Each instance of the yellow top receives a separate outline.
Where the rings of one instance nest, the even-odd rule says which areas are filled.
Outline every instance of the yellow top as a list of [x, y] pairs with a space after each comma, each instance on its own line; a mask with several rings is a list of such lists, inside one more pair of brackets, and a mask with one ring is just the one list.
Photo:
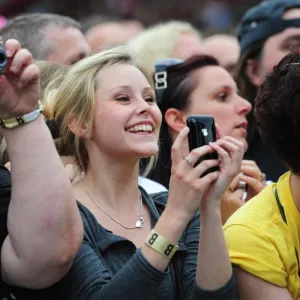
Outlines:
[[[290, 292], [294, 299], [300, 299], [300, 278], [298, 274], [300, 271], [299, 260], [297, 259], [296, 250], [300, 260], [300, 213], [295, 205], [291, 194], [290, 183], [290, 171], [281, 177], [277, 184], [272, 184], [268, 186], [258, 195], [243, 206], [234, 214], [229, 219], [224, 228], [225, 236], [232, 263], [240, 267], [246, 271], [266, 281], [278, 286], [287, 288]], [[280, 201], [285, 213], [287, 224], [284, 222], [277, 204], [274, 192], [276, 185]]]

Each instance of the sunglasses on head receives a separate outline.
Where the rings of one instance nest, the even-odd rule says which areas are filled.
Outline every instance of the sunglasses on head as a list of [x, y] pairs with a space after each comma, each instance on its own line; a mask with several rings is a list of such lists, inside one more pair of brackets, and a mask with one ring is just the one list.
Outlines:
[[180, 64], [184, 62], [183, 60], [174, 58], [169, 58], [162, 60], [158, 61], [155, 65], [154, 82], [155, 86], [156, 98], [158, 102], [161, 102], [163, 95], [164, 92], [167, 87], [167, 69], [171, 66], [179, 65]]

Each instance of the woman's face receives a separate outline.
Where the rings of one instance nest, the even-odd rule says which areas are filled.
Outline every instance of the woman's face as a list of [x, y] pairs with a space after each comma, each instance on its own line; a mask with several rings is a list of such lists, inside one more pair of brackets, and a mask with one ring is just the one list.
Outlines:
[[236, 84], [230, 74], [224, 69], [218, 66], [209, 66], [198, 69], [192, 74], [198, 83], [199, 83], [191, 95], [190, 100], [190, 104], [188, 108], [185, 112], [185, 117], [192, 114], [212, 115], [216, 122], [222, 135], [231, 136], [243, 142], [244, 142], [246, 148], [248, 146], [246, 141], [248, 124], [245, 116], [251, 111], [251, 104], [237, 94], [237, 89]]
[[96, 143], [101, 152], [120, 158], [137, 158], [148, 157], [154, 155], [158, 152], [158, 145], [159, 131], [161, 123], [161, 113], [155, 101], [155, 94], [147, 80], [140, 70], [133, 66], [128, 64], [117, 64], [106, 68], [100, 71], [97, 78], [96, 103], [94, 125], [92, 136], [92, 140]]

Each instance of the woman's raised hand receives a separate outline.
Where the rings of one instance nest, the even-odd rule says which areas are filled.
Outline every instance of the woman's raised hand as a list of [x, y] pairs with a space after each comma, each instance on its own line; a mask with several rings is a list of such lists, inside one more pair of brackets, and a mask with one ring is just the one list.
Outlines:
[[254, 197], [262, 190], [267, 186], [265, 173], [262, 173], [262, 172], [255, 162], [256, 161], [247, 160], [243, 160], [242, 163], [241, 169], [241, 173], [239, 177], [240, 180], [243, 181], [247, 184], [247, 196], [245, 200], [247, 201], [253, 198]]
[[218, 155], [220, 163], [220, 170], [219, 175], [217, 179], [209, 188], [206, 193], [201, 202], [200, 210], [204, 212], [209, 205], [213, 205], [217, 204], [219, 206], [224, 193], [225, 193], [235, 177], [239, 174], [244, 153], [244, 144], [236, 139], [226, 136], [213, 143], [209, 144], [212, 150], [216, 151]]
[[189, 153], [188, 144], [188, 134], [189, 130], [186, 126], [179, 134], [172, 147], [171, 154], [172, 162], [171, 175], [169, 187], [169, 197], [168, 204], [169, 208], [176, 210], [176, 213], [190, 219], [192, 217], [199, 206], [200, 202], [206, 191], [214, 181], [216, 181], [219, 175], [218, 171], [213, 172], [208, 174], [203, 177], [199, 177], [208, 169], [217, 166], [220, 164], [219, 160], [205, 160], [196, 166], [194, 167], [199, 158], [213, 151], [212, 147], [208, 145], [195, 149]]
[[[4, 74], [0, 76], [0, 118], [8, 118], [21, 116], [35, 110], [40, 96], [40, 83], [39, 85], [40, 75], [39, 68], [34, 64], [31, 53], [27, 49], [22, 49], [20, 44], [17, 40], [11, 39], [5, 43], [4, 48], [8, 59], [4, 70]], [[0, 37], [0, 45], [2, 41]]]

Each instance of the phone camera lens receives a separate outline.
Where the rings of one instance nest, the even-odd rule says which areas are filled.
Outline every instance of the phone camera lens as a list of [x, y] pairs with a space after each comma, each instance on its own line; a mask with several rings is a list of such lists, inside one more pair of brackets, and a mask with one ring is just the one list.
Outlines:
[[192, 122], [196, 123], [196, 120], [194, 119], [192, 119]]

